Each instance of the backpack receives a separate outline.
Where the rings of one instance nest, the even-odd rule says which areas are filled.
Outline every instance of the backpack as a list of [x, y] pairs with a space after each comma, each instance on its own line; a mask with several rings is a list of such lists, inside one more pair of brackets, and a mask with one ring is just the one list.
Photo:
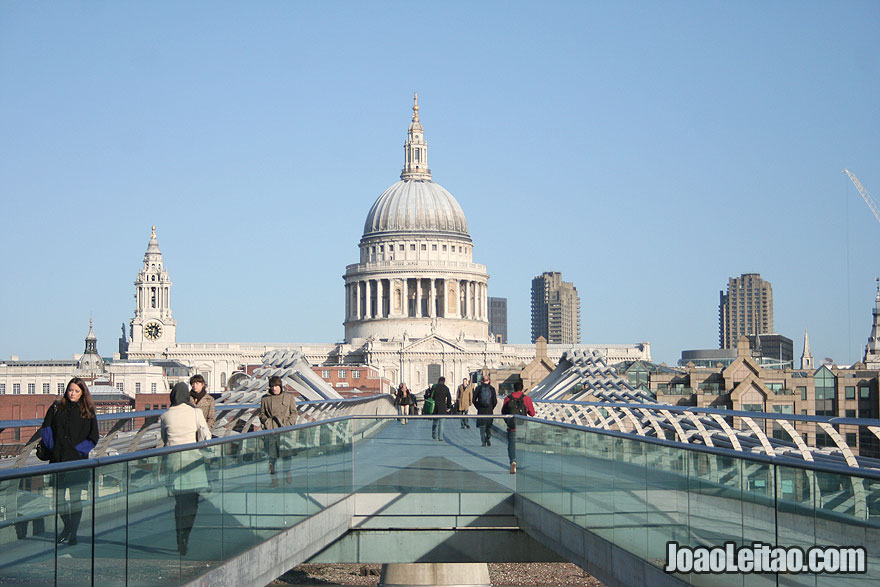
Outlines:
[[517, 398], [515, 395], [511, 395], [507, 405], [507, 413], [510, 414], [521, 415], [525, 416], [528, 414], [524, 400], [523, 394]]
[[433, 414], [435, 407], [435, 402], [433, 398], [433, 388], [430, 388], [425, 394], [425, 398], [423, 402], [422, 414], [425, 415]]
[[479, 408], [492, 408], [491, 397], [491, 390], [490, 386], [486, 385], [481, 385], [478, 390], [478, 392], [474, 400], [474, 404]]

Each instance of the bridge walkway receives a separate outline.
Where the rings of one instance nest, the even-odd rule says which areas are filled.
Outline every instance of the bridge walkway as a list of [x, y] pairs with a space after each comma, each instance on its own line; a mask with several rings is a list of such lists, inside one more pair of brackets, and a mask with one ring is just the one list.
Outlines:
[[[185, 447], [184, 451], [198, 451], [211, 485], [203, 489], [187, 555], [177, 553], [173, 500], [168, 491], [169, 472], [182, 453], [178, 447], [90, 460], [77, 464], [89, 470], [92, 480], [81, 496], [84, 512], [78, 545], [55, 545], [57, 516], [73, 498], [59, 489], [67, 464], [17, 469], [0, 474], [0, 580], [4, 583], [138, 585], [231, 581], [265, 582], [304, 561], [373, 562], [439, 562], [572, 560], [610, 584], [694, 583], [716, 585], [862, 583], [877, 582], [880, 563], [870, 546], [878, 543], [876, 502], [860, 508], [853, 487], [861, 486], [871, 495], [880, 475], [839, 471], [815, 470], [722, 451], [684, 449], [676, 444], [537, 420], [522, 421], [518, 435], [518, 474], [509, 475], [505, 434], [495, 433], [491, 447], [481, 447], [477, 428], [461, 429], [457, 418], [445, 418], [443, 442], [430, 439], [430, 418], [410, 418], [406, 427], [394, 418], [347, 417], [266, 433], [257, 432]], [[666, 575], [661, 571], [668, 539], [691, 545], [762, 542], [805, 547], [815, 544], [868, 545], [868, 574], [827, 576], [803, 575]], [[265, 446], [279, 441], [282, 454], [274, 477], [269, 474]], [[836, 497], [833, 504], [816, 502], [817, 485]]]

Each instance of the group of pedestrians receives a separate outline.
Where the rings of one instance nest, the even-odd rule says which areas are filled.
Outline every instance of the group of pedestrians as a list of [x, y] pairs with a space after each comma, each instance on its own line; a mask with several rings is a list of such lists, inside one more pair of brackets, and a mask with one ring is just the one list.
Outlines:
[[[498, 404], [498, 397], [489, 375], [484, 373], [481, 377], [480, 383], [475, 389], [466, 377], [457, 388], [457, 400], [453, 403], [449, 389], [445, 383], [445, 377], [440, 377], [437, 382], [425, 392], [424, 413], [439, 416], [456, 413], [465, 416], [473, 405], [478, 415], [487, 416], [493, 415]], [[514, 391], [504, 399], [501, 410], [502, 415], [535, 416], [534, 404], [529, 396], [524, 393], [523, 381], [519, 379], [514, 384]], [[516, 473], [516, 418], [504, 418], [507, 426], [508, 454], [511, 475]], [[476, 425], [480, 432], [481, 446], [491, 446], [493, 418], [477, 418]], [[400, 416], [405, 414], [404, 407], [414, 403], [415, 399], [404, 384], [400, 384], [395, 400]], [[432, 423], [432, 440], [443, 441], [443, 418], [433, 418]], [[468, 417], [461, 417], [460, 422], [460, 429], [471, 429]]]
[[[66, 386], [64, 394], [48, 409], [40, 429], [41, 457], [52, 463], [67, 462], [86, 459], [98, 443], [99, 436], [95, 405], [84, 379], [73, 377]], [[159, 418], [161, 438], [164, 446], [184, 445], [210, 439], [216, 418], [215, 400], [208, 392], [204, 376], [197, 374], [189, 378], [189, 384], [180, 381], [171, 388], [170, 407]], [[187, 555], [189, 538], [196, 518], [201, 493], [210, 489], [205, 462], [199, 451], [189, 450], [166, 455], [163, 464], [169, 496], [173, 496], [178, 553]], [[58, 544], [76, 545], [83, 511], [82, 497], [89, 492], [90, 468], [57, 473], [55, 482], [59, 516], [63, 525], [55, 537]], [[259, 417], [264, 430], [294, 425], [297, 417], [296, 401], [293, 392], [284, 392], [282, 378], [270, 377], [267, 394], [261, 400]], [[264, 445], [268, 457], [272, 486], [277, 485], [276, 474], [277, 461], [290, 455], [282, 455], [280, 439], [275, 435], [266, 437]], [[292, 482], [291, 471], [285, 466], [287, 484]]]

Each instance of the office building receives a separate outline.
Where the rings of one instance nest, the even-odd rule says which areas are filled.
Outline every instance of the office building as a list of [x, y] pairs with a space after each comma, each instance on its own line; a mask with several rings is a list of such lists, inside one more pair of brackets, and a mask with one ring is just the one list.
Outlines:
[[573, 284], [563, 281], [560, 272], [546, 272], [532, 280], [531, 299], [531, 342], [536, 342], [539, 336], [543, 336], [549, 344], [580, 344], [580, 303], [577, 291]]
[[495, 342], [505, 344], [508, 342], [507, 317], [507, 298], [491, 297], [488, 298], [489, 308], [489, 326], [490, 336]]
[[755, 273], [748, 273], [729, 280], [727, 293], [720, 291], [719, 316], [719, 348], [727, 349], [736, 348], [739, 337], [774, 333], [773, 316], [773, 304], [772, 285]]

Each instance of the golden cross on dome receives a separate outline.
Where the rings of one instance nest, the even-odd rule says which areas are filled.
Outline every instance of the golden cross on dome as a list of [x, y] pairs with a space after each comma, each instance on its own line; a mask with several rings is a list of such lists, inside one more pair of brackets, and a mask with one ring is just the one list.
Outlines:
[[418, 112], [419, 108], [418, 103], [418, 93], [416, 92], [415, 91], [414, 96], [413, 116], [412, 120], [415, 122], [419, 122]]

